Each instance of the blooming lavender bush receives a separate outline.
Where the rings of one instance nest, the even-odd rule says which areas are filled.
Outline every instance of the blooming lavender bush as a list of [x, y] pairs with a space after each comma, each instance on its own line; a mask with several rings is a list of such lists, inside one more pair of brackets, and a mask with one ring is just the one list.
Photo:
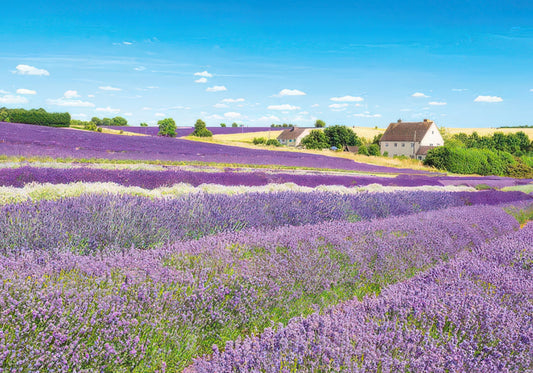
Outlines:
[[529, 224], [523, 229], [462, 252], [456, 258], [406, 282], [387, 287], [377, 299], [365, 299], [362, 303], [351, 301], [322, 315], [316, 313], [307, 318], [294, 319], [288, 326], [277, 331], [268, 328], [261, 336], [227, 343], [223, 352], [215, 348], [213, 356], [197, 360], [191, 372], [227, 372], [232, 371], [283, 372], [350, 371], [355, 372], [382, 371], [437, 372], [525, 372], [533, 370], [533, 332], [531, 321], [533, 310], [533, 282], [531, 274], [533, 251], [533, 225]]
[[[227, 344], [224, 353], [216, 352], [212, 358], [196, 362], [195, 369], [202, 371], [228, 371], [334, 369], [351, 362], [347, 357], [338, 364], [346, 351], [364, 351], [364, 355], [351, 354], [357, 358], [345, 367], [377, 367], [380, 360], [385, 371], [391, 364], [382, 355], [395, 350], [388, 336], [394, 335], [397, 308], [387, 307], [396, 294], [406, 293], [401, 286], [390, 292], [387, 287], [435, 264], [450, 259], [465, 248], [477, 254], [484, 252], [484, 243], [518, 228], [518, 222], [500, 207], [454, 208], [368, 222], [349, 223], [341, 221], [298, 227], [281, 227], [272, 231], [254, 230], [223, 234], [152, 250], [107, 251], [95, 256], [79, 255], [63, 251], [31, 251], [15, 252], [0, 258], [0, 275], [3, 280], [0, 287], [0, 366], [9, 371], [131, 371], [182, 370], [196, 357], [209, 352], [213, 343], [223, 348], [225, 341], [238, 340]], [[411, 350], [425, 348], [421, 341], [432, 347], [428, 352], [433, 359], [447, 349], [425, 332], [426, 317], [430, 323], [445, 322], [440, 310], [431, 307], [447, 293], [434, 294], [424, 289], [418, 294], [414, 286], [412, 296], [421, 300], [413, 304], [412, 332], [399, 333], [396, 359], [409, 361]], [[382, 292], [382, 298], [362, 303], [350, 302], [338, 311], [330, 311], [324, 316], [312, 314], [310, 323], [297, 319], [278, 332], [268, 329], [260, 338], [239, 342], [238, 337], [257, 333], [277, 323], [286, 324], [292, 317], [309, 314], [343, 300]], [[457, 301], [454, 306], [452, 339], [470, 330], [468, 321], [457, 319], [466, 306]], [[438, 270], [428, 278], [443, 278], [443, 289], [458, 275], [442, 276]], [[525, 304], [515, 302], [513, 296], [523, 289], [516, 289], [508, 300], [516, 309]], [[406, 333], [416, 338], [405, 347], [401, 338]], [[449, 289], [463, 301], [462, 287]], [[524, 349], [519, 347], [517, 356], [520, 363], [524, 361]], [[437, 323], [435, 335], [447, 339]], [[385, 305], [373, 313], [374, 302]], [[353, 328], [360, 325], [372, 325], [366, 329]]]
[[53, 201], [24, 202], [0, 207], [0, 248], [2, 252], [60, 248], [77, 252], [91, 253], [107, 248], [117, 250], [130, 247], [149, 248], [173, 241], [199, 237], [223, 231], [238, 231], [244, 228], [272, 228], [284, 225], [300, 225], [336, 220], [354, 221], [407, 214], [468, 204], [490, 204], [533, 199], [522, 192], [420, 192], [407, 192], [345, 195], [334, 193], [319, 192], [303, 193], [299, 192], [253, 193], [232, 196], [212, 194], [193, 194], [165, 200], [123, 195], [85, 195]]

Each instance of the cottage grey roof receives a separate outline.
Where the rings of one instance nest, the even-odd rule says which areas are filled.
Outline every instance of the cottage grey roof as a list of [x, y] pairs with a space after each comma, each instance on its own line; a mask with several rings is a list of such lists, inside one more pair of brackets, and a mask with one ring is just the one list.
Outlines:
[[435, 148], [435, 146], [420, 146], [416, 153], [416, 155], [427, 155], [428, 151], [431, 149]]
[[379, 141], [403, 141], [420, 142], [427, 132], [433, 123], [433, 121], [425, 121], [423, 122], [400, 122], [390, 123], [387, 129]]
[[294, 140], [298, 138], [301, 134], [303, 134], [306, 129], [304, 128], [297, 128], [293, 127], [283, 131], [277, 138], [279, 140]]

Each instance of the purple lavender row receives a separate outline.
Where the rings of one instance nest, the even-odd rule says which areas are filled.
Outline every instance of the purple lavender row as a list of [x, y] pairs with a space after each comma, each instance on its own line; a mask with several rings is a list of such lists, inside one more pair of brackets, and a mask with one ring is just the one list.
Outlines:
[[393, 168], [354, 162], [347, 159], [304, 153], [244, 148], [163, 137], [143, 136], [126, 136], [63, 128], [55, 128], [22, 124], [0, 122], [0, 155], [13, 156], [87, 159], [97, 159], [192, 162], [208, 162], [229, 164], [266, 165], [279, 165], [293, 167], [304, 167], [351, 170], [369, 172], [420, 174], [428, 174], [428, 172], [408, 169]]
[[231, 196], [216, 194], [195, 194], [167, 200], [153, 200], [149, 198], [124, 195], [85, 195], [53, 201], [26, 202], [2, 206], [0, 210], [0, 252], [61, 248], [78, 252], [93, 253], [107, 247], [118, 249], [133, 246], [141, 248], [149, 248], [178, 240], [196, 238], [223, 231], [236, 231], [246, 228], [273, 228], [284, 225], [316, 224], [323, 221], [342, 220], [354, 221], [401, 215], [456, 206], [500, 203], [532, 199], [532, 196], [519, 192], [486, 191], [482, 192], [415, 192], [346, 195], [323, 192], [304, 193], [300, 192], [252, 193]]
[[533, 181], [529, 179], [517, 179], [498, 177], [481, 177], [465, 178], [437, 175], [433, 176], [425, 175], [399, 175], [393, 178], [389, 177], [309, 174], [273, 173], [257, 171], [253, 172], [241, 172], [226, 170], [222, 172], [200, 172], [181, 170], [118, 170], [100, 169], [89, 167], [79, 167], [67, 169], [24, 166], [22, 167], [0, 169], [0, 186], [8, 186], [21, 187], [31, 182], [56, 184], [78, 182], [112, 182], [126, 186], [135, 186], [150, 189], [182, 183], [194, 185], [207, 184], [257, 186], [266, 185], [270, 183], [294, 183], [301, 186], [314, 187], [321, 185], [363, 186], [376, 183], [386, 186], [399, 186], [408, 187], [430, 185], [460, 185], [475, 186], [481, 184], [499, 188], [504, 186], [525, 185]]
[[[226, 134], [230, 134], [249, 133], [269, 131], [272, 130], [271, 127], [237, 127], [239, 128], [231, 127], [207, 127], [207, 129], [211, 131], [213, 135]], [[122, 130], [126, 132], [131, 132], [153, 136], [157, 136], [159, 131], [159, 127], [135, 127], [129, 126], [125, 127], [117, 126], [105, 126], [103, 127], [115, 130]], [[194, 127], [178, 127], [176, 131], [177, 133], [177, 137], [188, 136], [194, 131]], [[275, 132], [278, 129], [274, 129]]]
[[196, 361], [190, 372], [314, 372], [318, 371], [383, 372], [403, 371], [416, 372], [526, 372], [533, 370], [533, 280], [532, 276], [533, 242], [533, 224], [527, 224], [525, 228], [459, 254], [457, 258], [409, 281], [390, 286], [376, 299], [366, 299], [362, 302], [347, 302], [344, 306], [329, 310], [325, 315], [314, 314], [307, 318], [293, 320], [288, 326], [277, 331], [268, 329], [259, 337], [227, 343], [222, 353], [215, 349], [214, 355]]
[[[269, 326], [287, 322], [292, 317], [311, 313], [342, 300], [374, 293], [454, 255], [464, 248], [475, 249], [487, 241], [518, 228], [518, 223], [500, 207], [481, 206], [476, 208], [464, 207], [359, 223], [333, 222], [301, 227], [284, 227], [271, 231], [258, 230], [213, 236], [154, 250], [132, 250], [126, 253], [110, 252], [95, 256], [82, 256], [67, 252], [31, 251], [0, 257], [0, 358], [0, 366], [9, 371], [163, 371], [165, 367], [172, 371], [181, 370], [191, 363], [192, 359], [210, 352], [213, 344], [223, 346], [227, 341], [259, 333]], [[265, 366], [267, 371], [280, 371], [267, 364], [277, 362], [274, 354], [293, 344], [299, 348], [285, 353], [289, 358], [308, 351], [297, 344], [312, 336], [308, 333], [262, 344], [254, 342], [229, 343], [226, 356], [216, 353], [211, 363], [197, 363], [197, 368], [206, 371], [254, 371], [255, 367]], [[325, 358], [334, 357], [334, 351], [327, 350], [327, 345], [318, 345], [319, 350], [310, 351]], [[318, 341], [344, 332], [340, 323], [326, 335], [317, 334]], [[266, 340], [274, 333], [269, 331], [262, 338]], [[287, 330], [301, 324], [292, 322]], [[371, 351], [365, 358], [372, 359]]]

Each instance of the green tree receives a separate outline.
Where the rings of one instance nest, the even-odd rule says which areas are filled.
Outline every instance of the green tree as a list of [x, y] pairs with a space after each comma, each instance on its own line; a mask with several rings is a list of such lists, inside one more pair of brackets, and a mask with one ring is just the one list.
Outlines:
[[269, 145], [277, 147], [281, 146], [281, 143], [276, 139], [269, 139], [268, 141], [267, 139], [266, 145]]
[[221, 127], [225, 128], [226, 126], [226, 124], [224, 123], [220, 123], [220, 127]]
[[353, 130], [345, 126], [337, 125], [333, 125], [335, 126], [328, 127], [324, 129], [324, 134], [326, 135], [328, 144], [331, 147], [335, 147], [341, 150], [345, 145], [354, 146], [358, 146], [362, 145], [362, 142], [357, 136]]
[[232, 127], [238, 127], [238, 124], [235, 122], [233, 122], [232, 125]]
[[212, 132], [207, 129], [206, 126], [205, 122], [200, 119], [198, 119], [194, 125], [195, 129], [191, 135], [193, 136], [200, 137], [212, 137]]
[[369, 155], [376, 156], [380, 156], [380, 148], [378, 144], [373, 143], [368, 147], [368, 151]]
[[177, 127], [174, 120], [171, 118], [166, 118], [158, 121], [159, 130], [158, 135], [162, 136], [175, 137], [176, 135], [176, 131]]
[[368, 148], [364, 145], [360, 145], [358, 149], [358, 154], [365, 155], [369, 156], [370, 154]]
[[91, 119], [91, 123], [92, 122], [97, 126], [101, 126], [103, 125], [103, 121], [100, 118], [96, 117], [92, 117]]
[[112, 119], [112, 125], [115, 126], [127, 126], [128, 124], [127, 120], [125, 118], [118, 116], [117, 116]]
[[301, 144], [307, 149], [324, 149], [329, 148], [328, 140], [326, 136], [322, 130], [312, 130], [309, 134], [302, 139]]
[[148, 127], [148, 124], [144, 122], [142, 122], [141, 124], [140, 122], [140, 127]]
[[0, 108], [0, 121], [5, 122], [9, 122], [10, 120], [8, 111], [3, 107], [4, 108]]
[[326, 124], [323, 120], [317, 119], [314, 125], [314, 126], [318, 128], [322, 128], [326, 126]]
[[105, 126], [112, 126], [112, 119], [110, 118], [103, 118], [102, 121], [102, 125]]

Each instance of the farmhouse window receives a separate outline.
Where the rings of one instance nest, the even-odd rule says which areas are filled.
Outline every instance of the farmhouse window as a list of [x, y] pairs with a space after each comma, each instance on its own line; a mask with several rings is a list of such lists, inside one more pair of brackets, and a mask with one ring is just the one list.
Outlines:
[[402, 143], [402, 147], [405, 147], [405, 143]]
[[398, 144], [396, 143], [394, 143], [394, 147], [397, 147]]
[[390, 145], [387, 143], [385, 143], [385, 147], [388, 147]]

